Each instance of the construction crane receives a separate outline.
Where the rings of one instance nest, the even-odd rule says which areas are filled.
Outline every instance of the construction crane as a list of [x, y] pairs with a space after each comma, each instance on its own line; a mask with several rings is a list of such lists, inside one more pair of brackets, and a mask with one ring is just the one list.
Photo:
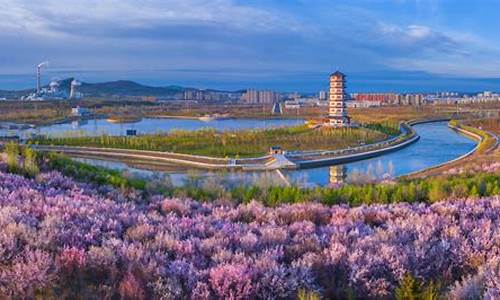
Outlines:
[[46, 62], [39, 63], [36, 68], [37, 82], [36, 91], [37, 89], [37, 94], [40, 94], [41, 88], [41, 68], [44, 66], [48, 66], [49, 62], [48, 61], [44, 61]]

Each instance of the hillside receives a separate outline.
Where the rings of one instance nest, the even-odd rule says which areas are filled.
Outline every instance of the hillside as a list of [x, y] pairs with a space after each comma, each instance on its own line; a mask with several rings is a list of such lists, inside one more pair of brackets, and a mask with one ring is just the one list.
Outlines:
[[[166, 97], [170, 97], [183, 92], [186, 90], [195, 90], [197, 89], [177, 86], [154, 87], [127, 80], [119, 80], [115, 81], [98, 83], [92, 83], [82, 82], [82, 85], [77, 89], [87, 96], [145, 96]], [[22, 96], [25, 96], [36, 91], [33, 89], [29, 89], [25, 90], [0, 90], [0, 98], [18, 98]], [[59, 81], [61, 89], [69, 91], [71, 82], [74, 78], [69, 78]]]
[[99, 83], [83, 83], [79, 90], [86, 95], [91, 96], [119, 95], [120, 96], [155, 96], [159, 97], [166, 96], [173, 96], [178, 93], [182, 93], [185, 89], [177, 86], [159, 87], [154, 87], [140, 84], [133, 81], [123, 80], [115, 81]]

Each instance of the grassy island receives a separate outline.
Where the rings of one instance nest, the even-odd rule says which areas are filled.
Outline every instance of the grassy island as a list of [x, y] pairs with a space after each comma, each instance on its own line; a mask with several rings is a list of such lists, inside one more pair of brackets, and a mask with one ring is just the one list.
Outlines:
[[254, 157], [266, 154], [270, 146], [278, 145], [287, 150], [302, 150], [339, 149], [377, 142], [388, 138], [390, 133], [395, 133], [394, 125], [379, 125], [372, 128], [357, 128], [335, 129], [328, 128], [312, 129], [302, 126], [261, 130], [255, 130], [224, 132], [218, 132], [213, 129], [205, 129], [194, 131], [174, 131], [167, 134], [147, 135], [131, 137], [119, 136], [83, 137], [72, 138], [68, 137], [52, 138], [40, 138], [30, 142], [34, 143], [48, 145], [85, 146], [143, 150], [163, 151], [219, 157]]

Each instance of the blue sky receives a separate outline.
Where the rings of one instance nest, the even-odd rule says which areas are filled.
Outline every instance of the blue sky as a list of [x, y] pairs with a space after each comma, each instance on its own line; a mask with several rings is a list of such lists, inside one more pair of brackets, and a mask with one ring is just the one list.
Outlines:
[[205, 88], [240, 89], [249, 87], [277, 89], [283, 91], [316, 91], [326, 86], [328, 73], [338, 68], [348, 74], [350, 91], [407, 91], [412, 92], [446, 90], [463, 91], [500, 90], [500, 42], [498, 36], [500, 25], [500, 1], [494, 0], [271, 0], [264, 1], [220, 0], [96, 0], [79, 1], [38, 0], [0, 0], [0, 88], [22, 88], [32, 86], [34, 64], [46, 60], [51, 61], [43, 80], [74, 76], [86, 81], [129, 79], [152, 85], [181, 85]]

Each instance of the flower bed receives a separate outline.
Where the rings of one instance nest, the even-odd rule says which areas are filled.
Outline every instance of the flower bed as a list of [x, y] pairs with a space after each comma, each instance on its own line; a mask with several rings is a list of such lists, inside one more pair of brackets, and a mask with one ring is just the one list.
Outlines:
[[[498, 196], [473, 200], [453, 200], [432, 204], [406, 204], [363, 206], [355, 208], [308, 203], [267, 208], [255, 202], [237, 206], [222, 201], [205, 204], [188, 200], [155, 198], [147, 204], [124, 202], [116, 191], [109, 192], [104, 196], [88, 186], [79, 184], [54, 172], [41, 174], [34, 180], [0, 172], [0, 294], [6, 297], [33, 297], [106, 298], [120, 296], [126, 299], [156, 298], [195, 299], [226, 298], [230, 299], [279, 298], [295, 298], [300, 291], [314, 292], [328, 298], [345, 298], [349, 295], [366, 298], [388, 298], [412, 288], [443, 295], [465, 295], [477, 291], [492, 299], [500, 297], [499, 267], [500, 259], [500, 200]], [[411, 277], [417, 282], [413, 288], [403, 284]]]

